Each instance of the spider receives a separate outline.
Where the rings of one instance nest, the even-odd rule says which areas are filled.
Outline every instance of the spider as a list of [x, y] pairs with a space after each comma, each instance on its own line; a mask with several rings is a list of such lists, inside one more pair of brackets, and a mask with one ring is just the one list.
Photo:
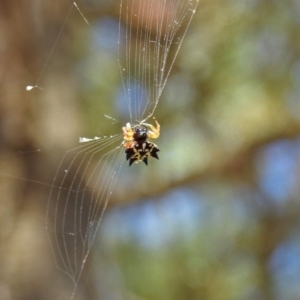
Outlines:
[[[160, 125], [157, 121], [155, 117], [153, 117], [156, 124], [156, 127], [150, 124], [145, 123], [141, 123], [133, 127], [128, 122], [122, 129], [124, 134], [124, 138], [123, 145], [126, 149], [125, 154], [126, 152], [126, 159], [129, 160], [129, 167], [133, 162], [138, 163], [142, 161], [147, 165], [148, 163], [148, 157], [152, 156], [157, 159], [159, 159], [156, 152], [160, 151], [157, 146], [157, 145], [147, 140], [149, 138], [158, 138], [160, 134]], [[149, 131], [148, 126], [150, 129]]]

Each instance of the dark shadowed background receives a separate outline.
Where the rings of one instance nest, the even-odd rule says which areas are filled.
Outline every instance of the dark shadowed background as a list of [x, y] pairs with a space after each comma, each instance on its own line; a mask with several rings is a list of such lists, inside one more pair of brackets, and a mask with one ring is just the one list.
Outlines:
[[[123, 166], [91, 254], [92, 258], [74, 299], [198, 300], [295, 300], [300, 299], [300, 44], [300, 0], [201, 0], [169, 78], [155, 115], [161, 124], [161, 136], [156, 142], [161, 149], [159, 161], [151, 160], [148, 167], [143, 165]], [[71, 279], [56, 268], [46, 234], [45, 219], [47, 200], [55, 171], [65, 151], [78, 145], [78, 138], [121, 133], [121, 128], [128, 120], [119, 99], [122, 88], [118, 64], [117, 42], [119, 1], [81, 0], [76, 3], [92, 26], [88, 26], [74, 8], [59, 36], [71, 6], [70, 1], [36, 0], [20, 1], [2, 0], [0, 4], [0, 300], [69, 299], [73, 289]], [[25, 86], [37, 84], [43, 89], [25, 90]], [[120, 121], [116, 123], [103, 115], [108, 115]], [[56, 45], [44, 69], [54, 44]]]

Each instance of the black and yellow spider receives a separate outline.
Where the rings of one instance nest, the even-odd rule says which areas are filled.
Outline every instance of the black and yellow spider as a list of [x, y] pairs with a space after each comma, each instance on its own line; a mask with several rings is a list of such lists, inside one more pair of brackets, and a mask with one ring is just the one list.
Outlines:
[[[148, 141], [148, 138], [158, 138], [160, 134], [160, 126], [155, 117], [153, 117], [156, 124], [156, 127], [150, 124], [142, 123], [136, 126], [132, 127], [130, 123], [128, 123], [122, 128], [124, 135], [124, 139], [123, 144], [126, 149], [125, 154], [126, 152], [126, 159], [129, 160], [129, 167], [133, 162], [138, 163], [142, 161], [147, 165], [148, 163], [148, 157], [152, 156], [158, 160], [157, 152], [160, 151], [157, 146], [157, 145], [153, 143]], [[150, 129], [149, 131], [148, 126]]]

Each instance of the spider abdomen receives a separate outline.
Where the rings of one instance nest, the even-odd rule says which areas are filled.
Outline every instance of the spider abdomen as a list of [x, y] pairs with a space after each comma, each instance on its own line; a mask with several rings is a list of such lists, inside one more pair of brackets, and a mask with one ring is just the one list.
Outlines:
[[129, 160], [129, 166], [134, 162], [138, 163], [138, 162], [142, 161], [147, 165], [148, 161], [148, 157], [151, 156], [157, 159], [159, 159], [157, 153], [159, 151], [160, 151], [157, 146], [153, 143], [146, 141], [141, 141], [135, 140], [137, 141], [134, 141], [130, 148], [129, 148], [125, 151], [126, 155], [126, 159]]

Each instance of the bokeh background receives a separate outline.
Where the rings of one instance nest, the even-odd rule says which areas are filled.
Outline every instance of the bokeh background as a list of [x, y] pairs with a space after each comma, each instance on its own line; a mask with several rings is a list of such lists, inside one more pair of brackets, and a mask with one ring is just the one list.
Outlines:
[[[300, 300], [300, 16], [300, 2], [296, 0], [201, 0], [198, 8], [169, 78], [155, 115], [163, 127], [158, 143], [161, 150], [159, 161], [151, 160], [148, 167], [141, 164], [130, 167], [124, 164], [99, 232], [85, 276], [78, 286], [75, 299], [181, 300], [185, 299], [218, 300]], [[72, 280], [55, 267], [45, 229], [45, 215], [47, 199], [55, 171], [64, 152], [78, 144], [78, 138], [119, 133], [127, 119], [120, 101], [122, 90], [119, 72], [117, 47], [119, 1], [81, 0], [76, 2], [89, 22], [89, 27], [74, 8], [67, 18], [72, 3], [68, 1], [33, 0], [23, 1], [1, 0], [0, 5], [0, 265], [0, 300], [69, 299], [73, 289]], [[24, 87], [37, 84], [41, 87], [28, 92]], [[114, 122], [104, 113], [120, 121]]]

